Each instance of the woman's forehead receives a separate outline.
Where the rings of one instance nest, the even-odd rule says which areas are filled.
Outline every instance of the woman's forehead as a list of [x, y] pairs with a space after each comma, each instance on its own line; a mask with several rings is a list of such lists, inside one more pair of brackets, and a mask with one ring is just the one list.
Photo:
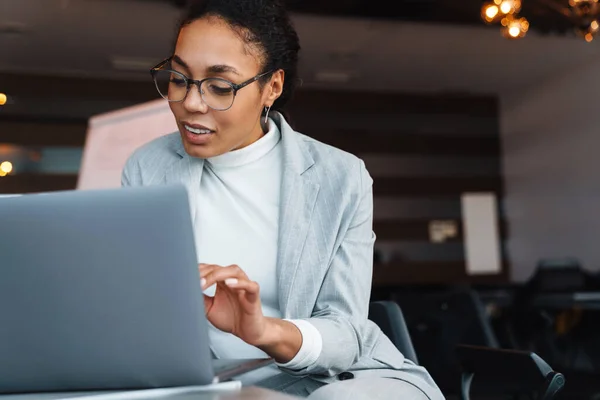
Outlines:
[[243, 73], [249, 70], [258, 70], [260, 66], [256, 52], [244, 42], [241, 36], [227, 24], [215, 18], [203, 18], [186, 25], [180, 32], [174, 53], [187, 65], [191, 72], [203, 72], [217, 65], [228, 65]]

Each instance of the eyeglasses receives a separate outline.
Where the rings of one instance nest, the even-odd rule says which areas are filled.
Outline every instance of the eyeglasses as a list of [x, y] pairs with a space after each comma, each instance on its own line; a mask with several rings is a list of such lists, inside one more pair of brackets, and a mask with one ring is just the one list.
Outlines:
[[157, 65], [150, 71], [158, 91], [162, 97], [170, 102], [180, 102], [184, 101], [188, 94], [191, 87], [195, 84], [198, 88], [204, 103], [212, 109], [219, 111], [224, 111], [230, 108], [233, 104], [236, 95], [239, 90], [267, 75], [273, 71], [264, 72], [239, 84], [233, 83], [225, 79], [213, 77], [207, 78], [200, 80], [194, 80], [179, 72], [169, 69], [171, 58], [168, 58]]

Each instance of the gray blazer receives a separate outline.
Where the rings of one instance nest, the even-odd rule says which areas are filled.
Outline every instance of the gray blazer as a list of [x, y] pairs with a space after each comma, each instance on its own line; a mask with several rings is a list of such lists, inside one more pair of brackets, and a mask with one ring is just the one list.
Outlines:
[[[334, 376], [344, 371], [371, 370], [401, 370], [410, 364], [376, 325], [367, 318], [372, 279], [373, 249], [375, 238], [372, 228], [373, 211], [372, 180], [361, 159], [294, 131], [279, 113], [273, 113], [273, 119], [281, 130], [284, 159], [280, 210], [277, 277], [279, 290], [279, 303], [285, 318], [306, 319], [319, 330], [323, 341], [322, 353], [313, 365], [301, 371], [285, 371], [293, 374]], [[122, 175], [122, 185], [129, 186], [181, 183], [187, 185], [193, 217], [203, 169], [204, 160], [188, 156], [183, 147], [179, 134], [174, 133], [155, 140], [137, 150], [127, 162]]]

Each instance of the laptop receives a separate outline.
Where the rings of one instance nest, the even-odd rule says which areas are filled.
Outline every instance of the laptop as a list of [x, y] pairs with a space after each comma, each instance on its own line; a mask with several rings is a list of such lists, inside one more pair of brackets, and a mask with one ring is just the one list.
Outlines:
[[272, 362], [268, 360], [213, 360], [209, 344], [208, 329], [198, 269], [188, 196], [184, 186], [154, 186], [150, 187], [47, 193], [0, 199], [0, 393], [103, 390], [121, 390], [204, 385], [229, 379]]

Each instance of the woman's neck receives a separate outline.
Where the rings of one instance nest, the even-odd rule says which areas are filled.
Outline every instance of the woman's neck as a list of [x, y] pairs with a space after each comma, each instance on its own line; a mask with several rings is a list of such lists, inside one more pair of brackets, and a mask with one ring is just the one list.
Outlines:
[[250, 145], [254, 143], [263, 137], [269, 130], [269, 122], [265, 123], [263, 118], [261, 118], [258, 124], [257, 123], [252, 132], [252, 133], [244, 143], [233, 150], [239, 150]]

